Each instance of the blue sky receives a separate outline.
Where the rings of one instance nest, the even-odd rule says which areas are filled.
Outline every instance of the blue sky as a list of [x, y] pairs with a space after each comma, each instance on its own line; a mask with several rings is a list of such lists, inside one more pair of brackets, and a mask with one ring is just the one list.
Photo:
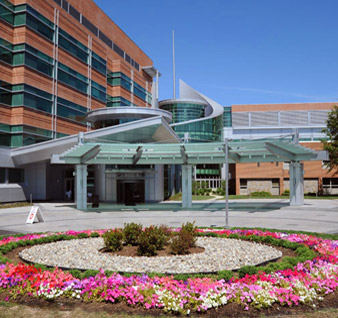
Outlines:
[[153, 61], [162, 74], [160, 81], [160, 99], [173, 98], [172, 63], [172, 30], [175, 29], [176, 80], [183, 79], [186, 83], [223, 105], [244, 104], [316, 102], [338, 102], [338, 0], [155, 0], [94, 0], [99, 6]]

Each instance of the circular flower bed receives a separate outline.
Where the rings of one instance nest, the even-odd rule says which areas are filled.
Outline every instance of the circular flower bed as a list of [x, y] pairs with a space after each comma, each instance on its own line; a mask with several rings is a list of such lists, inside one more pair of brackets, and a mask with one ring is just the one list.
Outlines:
[[289, 257], [282, 263], [271, 263], [264, 267], [248, 267], [239, 271], [239, 277], [228, 271], [220, 271], [217, 276], [167, 276], [158, 274], [124, 275], [117, 273], [109, 273], [102, 270], [95, 272], [63, 271], [57, 268], [50, 270], [37, 266], [21, 264], [15, 265], [5, 260], [6, 253], [19, 246], [32, 245], [60, 240], [100, 236], [106, 231], [70, 231], [63, 233], [51, 233], [31, 235], [5, 237], [0, 240], [0, 278], [0, 294], [7, 300], [14, 299], [19, 296], [32, 297], [37, 297], [49, 300], [65, 297], [85, 301], [94, 301], [112, 303], [123, 302], [131, 306], [141, 306], [146, 309], [159, 308], [167, 312], [187, 314], [195, 311], [199, 312], [233, 303], [242, 305], [244, 310], [251, 308], [267, 308], [276, 304], [290, 307], [322, 300], [328, 294], [335, 292], [338, 286], [338, 241], [317, 237], [312, 235], [244, 229], [224, 230], [199, 229], [199, 235], [215, 236], [235, 238], [268, 243], [292, 248], [299, 256], [295, 258]]

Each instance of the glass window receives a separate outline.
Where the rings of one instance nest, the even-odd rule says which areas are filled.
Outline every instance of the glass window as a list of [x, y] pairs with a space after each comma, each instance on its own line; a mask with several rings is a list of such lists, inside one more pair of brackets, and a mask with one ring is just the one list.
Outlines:
[[78, 110], [73, 109], [58, 103], [57, 111], [57, 115], [61, 117], [76, 121], [82, 123], [86, 123], [85, 118], [85, 116], [86, 112], [82, 112]]
[[113, 97], [109, 95], [107, 95], [107, 99], [106, 104], [107, 107], [115, 107], [126, 106], [130, 106], [131, 104], [132, 103], [128, 100], [120, 96], [117, 96]]
[[9, 169], [8, 170], [8, 182], [11, 183], [23, 183], [24, 181], [24, 169], [11, 168]]
[[11, 51], [1, 46], [0, 47], [0, 61], [4, 62], [8, 64], [12, 65], [13, 59], [13, 55]]
[[43, 98], [33, 95], [29, 93], [25, 92], [24, 95], [24, 106], [25, 106], [39, 110], [46, 112], [51, 113], [52, 105], [52, 101], [47, 100]]
[[23, 13], [15, 14], [14, 19], [14, 26], [18, 26], [25, 25], [26, 23], [26, 14], [24, 11]]
[[107, 65], [103, 64], [96, 59], [92, 57], [92, 67], [96, 70], [102, 74], [106, 75], [106, 66]]
[[98, 31], [97, 27], [96, 27], [87, 19], [83, 16], [82, 17], [82, 24], [89, 30], [97, 36], [98, 35]]
[[26, 25], [30, 27], [39, 33], [44, 36], [48, 39], [52, 41], [53, 39], [54, 34], [54, 30], [46, 25], [46, 24], [42, 22], [31, 14], [27, 13], [26, 18]]
[[26, 52], [25, 55], [25, 65], [26, 65], [51, 77], [53, 73], [53, 66], [49, 63], [42, 60], [31, 54]]
[[77, 46], [61, 35], [59, 37], [59, 43], [60, 47], [64, 49], [71, 54], [77, 58], [78, 58], [84, 62], [87, 63], [88, 57], [88, 53], [81, 49]]
[[79, 90], [84, 93], [87, 93], [87, 87], [88, 87], [87, 83], [86, 83], [67, 73], [59, 69], [58, 72], [58, 80], [59, 80], [67, 85]]
[[6, 7], [6, 6], [1, 3], [0, 4], [0, 18], [13, 25], [14, 21], [14, 13]]
[[75, 18], [76, 20], [80, 22], [80, 12], [76, 10], [73, 6], [69, 5], [69, 14]]
[[113, 43], [113, 50], [119, 55], [123, 58], [124, 58], [124, 52], [117, 44]]
[[[1, 184], [6, 183], [6, 168], [0, 168], [0, 182]], [[1, 134], [0, 136], [0, 141], [1, 139]]]

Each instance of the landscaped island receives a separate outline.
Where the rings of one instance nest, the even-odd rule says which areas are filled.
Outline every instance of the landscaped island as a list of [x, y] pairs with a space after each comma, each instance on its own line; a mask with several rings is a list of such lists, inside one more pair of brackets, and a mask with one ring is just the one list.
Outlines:
[[[186, 314], [194, 312], [213, 312], [212, 308], [216, 308], [224, 314], [229, 307], [234, 313], [239, 307], [252, 313], [258, 308], [270, 308], [270, 312], [276, 312], [276, 308], [295, 308], [305, 304], [312, 306], [323, 300], [330, 294], [337, 294], [338, 280], [338, 242], [336, 236], [325, 236], [321, 237], [307, 234], [249, 229], [198, 229], [192, 228], [193, 240], [198, 245], [199, 239], [211, 238], [227, 240], [231, 239], [261, 243], [294, 250], [295, 256], [284, 257], [278, 262], [272, 262], [259, 266], [245, 266], [235, 272], [228, 270], [220, 270], [209, 273], [167, 275], [162, 273], [146, 273], [140, 274], [118, 273], [107, 270], [93, 270], [81, 271], [77, 269], [66, 271], [57, 268], [49, 269], [42, 265], [15, 264], [5, 257], [15, 249], [20, 247], [60, 241], [76, 240], [80, 244], [88, 239], [102, 236], [107, 237], [111, 233], [120, 231], [70, 231], [63, 233], [52, 233], [3, 237], [0, 241], [0, 282], [0, 300], [12, 301], [27, 297], [66, 302], [68, 298], [73, 301], [119, 303], [129, 306], [138, 306], [141, 312], [146, 309], [157, 311], [161, 309], [167, 312]], [[173, 241], [179, 237], [180, 229], [170, 231], [177, 234], [168, 240]], [[183, 258], [204, 253], [190, 254], [183, 253]], [[124, 238], [122, 245], [126, 243]]]

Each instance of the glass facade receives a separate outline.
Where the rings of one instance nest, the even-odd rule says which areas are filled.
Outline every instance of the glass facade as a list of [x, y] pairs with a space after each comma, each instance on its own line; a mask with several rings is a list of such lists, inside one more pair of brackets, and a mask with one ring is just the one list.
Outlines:
[[132, 86], [132, 82], [130, 78], [124, 74], [120, 72], [108, 72], [107, 77], [107, 83], [112, 86], [121, 86], [126, 89], [126, 90], [131, 91]]
[[205, 105], [195, 103], [191, 103], [177, 102], [179, 103], [175, 103], [160, 105], [160, 109], [165, 110], [171, 112], [173, 116], [172, 123], [172, 124], [181, 123], [186, 121], [193, 120], [206, 117], [205, 116]]
[[60, 47], [75, 57], [79, 59], [83, 62], [87, 64], [88, 60], [88, 48], [71, 36], [66, 32], [61, 29], [59, 29], [59, 36], [58, 43]]
[[124, 74], [120, 72], [114, 72], [108, 71], [107, 76], [107, 83], [112, 86], [120, 86], [131, 92], [136, 96], [141, 99], [149, 103], [151, 103], [152, 97], [150, 93], [146, 91], [143, 87], [138, 84], [130, 79], [129, 77]]
[[[205, 105], [199, 103], [178, 101], [177, 102], [167, 103], [160, 105], [160, 109], [168, 111], [172, 113], [173, 115], [172, 127], [178, 135], [179, 137], [184, 138], [184, 133], [189, 133], [189, 142], [198, 142], [219, 141], [221, 138], [223, 126], [223, 116], [219, 116], [214, 118], [210, 118], [202, 120], [205, 116]], [[184, 123], [188, 121], [192, 121], [193, 122]]]
[[70, 86], [75, 89], [79, 90], [83, 93], [87, 94], [88, 88], [88, 78], [81, 74], [75, 71], [69, 67], [61, 63], [58, 63], [58, 80], [63, 83]]
[[106, 64], [106, 60], [105, 60], [94, 52], [92, 52], [92, 68], [104, 75], [106, 76], [107, 71]]
[[223, 118], [223, 123], [224, 127], [232, 127], [232, 111], [231, 107], [224, 107]]
[[92, 81], [91, 84], [91, 95], [95, 98], [105, 103], [106, 103], [106, 87], [103, 86], [99, 84], [94, 81]]
[[[0, 145], [2, 146], [13, 147], [11, 148], [17, 147], [24, 146], [40, 142], [50, 140], [52, 135], [51, 131], [40, 128], [35, 127], [26, 125], [12, 125], [4, 124], [0, 123]], [[57, 138], [67, 136], [67, 134], [57, 133]]]
[[132, 103], [128, 100], [120, 96], [113, 97], [109, 95], [107, 95], [106, 106], [109, 107], [115, 107], [126, 106], [130, 106], [131, 104]]

